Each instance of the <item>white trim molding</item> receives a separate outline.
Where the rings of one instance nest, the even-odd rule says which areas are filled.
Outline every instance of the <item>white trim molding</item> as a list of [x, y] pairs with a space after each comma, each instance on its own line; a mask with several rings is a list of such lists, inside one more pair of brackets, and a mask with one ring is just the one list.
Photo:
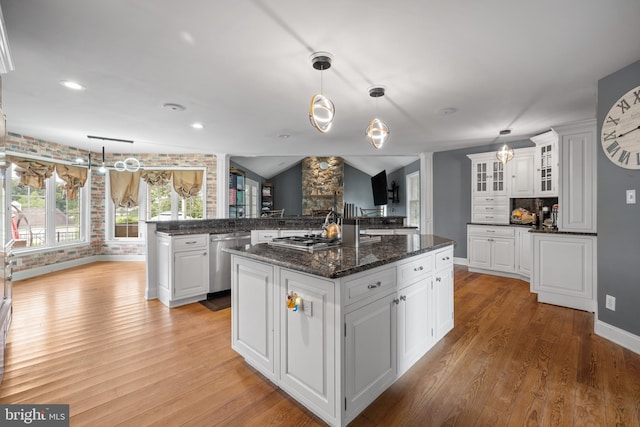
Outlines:
[[68, 261], [51, 264], [31, 269], [15, 272], [12, 276], [14, 281], [22, 280], [31, 278], [46, 274], [96, 262], [105, 261], [122, 261], [145, 262], [145, 255], [95, 255], [87, 257], [81, 258]]
[[594, 323], [594, 331], [597, 335], [624, 347], [640, 355], [640, 337], [629, 332], [596, 319]]
[[420, 215], [420, 232], [423, 234], [433, 234], [433, 152], [425, 152], [420, 154], [420, 198], [421, 202]]

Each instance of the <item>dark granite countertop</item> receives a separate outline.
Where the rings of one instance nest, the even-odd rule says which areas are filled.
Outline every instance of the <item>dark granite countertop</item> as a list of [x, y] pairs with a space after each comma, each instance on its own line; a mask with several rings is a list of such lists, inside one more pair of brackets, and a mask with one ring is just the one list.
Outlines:
[[513, 227], [526, 228], [532, 233], [556, 234], [561, 235], [574, 235], [593, 236], [597, 236], [597, 233], [578, 232], [566, 231], [562, 231], [555, 229], [546, 229], [542, 227], [533, 226], [530, 224], [517, 224], [513, 223], [507, 224], [499, 224], [477, 223], [473, 223], [471, 222], [466, 225], [490, 226], [505, 227]]
[[410, 235], [382, 235], [380, 241], [362, 244], [357, 248], [343, 246], [309, 252], [295, 249], [272, 246], [265, 243], [241, 248], [223, 248], [224, 251], [298, 271], [332, 279], [346, 276], [387, 264], [454, 244], [454, 240], [434, 235], [425, 235], [414, 234]]

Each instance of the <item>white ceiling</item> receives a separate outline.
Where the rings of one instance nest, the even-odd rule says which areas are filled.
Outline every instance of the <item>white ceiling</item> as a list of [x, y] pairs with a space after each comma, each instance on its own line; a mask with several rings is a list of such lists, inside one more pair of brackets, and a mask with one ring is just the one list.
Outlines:
[[[1, 0], [15, 70], [3, 75], [3, 104], [9, 131], [99, 152], [103, 144], [108, 152], [225, 153], [241, 157], [276, 156], [274, 163], [283, 162], [282, 156], [338, 155], [376, 171], [383, 168], [372, 156], [384, 155], [410, 163], [418, 153], [494, 143], [500, 129], [513, 129], [506, 141], [525, 139], [554, 125], [595, 117], [597, 80], [640, 59], [640, 0], [437, 1], [253, 0], [108, 0]], [[323, 73], [324, 92], [337, 106], [333, 130], [323, 135], [309, 125], [308, 111], [311, 96], [320, 90], [321, 73], [311, 67], [310, 54], [326, 50], [334, 56], [333, 67]], [[375, 113], [391, 127], [391, 139], [379, 152], [365, 141], [363, 131]], [[87, 134], [135, 140], [134, 144], [88, 141]], [[87, 87], [85, 91], [73, 92], [58, 84], [62, 79], [74, 79]], [[367, 89], [375, 84], [387, 86], [387, 96], [374, 101]], [[163, 103], [181, 103], [187, 110], [178, 112], [163, 108]], [[191, 129], [191, 122], [204, 122], [204, 130]], [[445, 108], [457, 108], [456, 114], [442, 114]]]

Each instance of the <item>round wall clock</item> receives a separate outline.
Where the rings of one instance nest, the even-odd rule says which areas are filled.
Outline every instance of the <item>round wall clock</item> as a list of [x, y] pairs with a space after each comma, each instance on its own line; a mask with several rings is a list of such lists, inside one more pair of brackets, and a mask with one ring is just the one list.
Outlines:
[[628, 169], [640, 169], [640, 85], [629, 91], [613, 104], [602, 124], [601, 144], [607, 158], [617, 166]]

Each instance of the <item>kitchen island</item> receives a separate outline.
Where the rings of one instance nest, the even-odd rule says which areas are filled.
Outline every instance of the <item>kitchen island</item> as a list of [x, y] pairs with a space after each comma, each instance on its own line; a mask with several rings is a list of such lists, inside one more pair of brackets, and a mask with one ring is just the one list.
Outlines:
[[362, 244], [357, 248], [342, 246], [320, 250], [308, 251], [261, 244], [243, 248], [224, 249], [231, 253], [232, 275], [232, 348], [244, 357], [249, 364], [329, 424], [337, 426], [346, 425], [404, 373], [453, 327], [453, 240], [433, 235], [387, 235], [374, 242]]

